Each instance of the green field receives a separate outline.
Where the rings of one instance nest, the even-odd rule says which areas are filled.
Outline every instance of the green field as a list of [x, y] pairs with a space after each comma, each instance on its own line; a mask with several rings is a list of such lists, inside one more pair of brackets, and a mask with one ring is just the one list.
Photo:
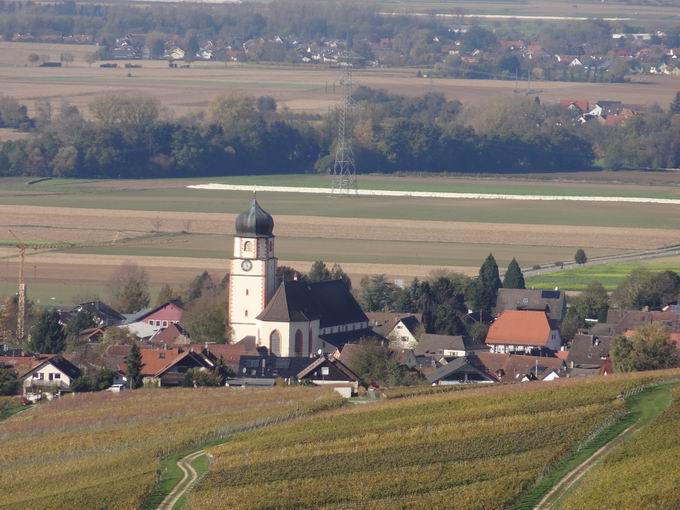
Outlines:
[[[678, 206], [648, 204], [576, 202], [551, 202], [394, 197], [331, 197], [321, 194], [309, 194], [258, 192], [258, 197], [271, 214], [340, 217], [507, 223], [680, 229], [680, 215], [668, 213]], [[219, 181], [224, 179], [168, 180], [148, 181], [91, 181], [57, 180], [43, 182], [30, 186], [15, 180], [0, 180], [0, 204], [52, 207], [78, 207], [82, 208], [224, 213], [240, 213], [251, 192], [186, 189], [187, 184]], [[282, 185], [316, 184], [321, 177], [315, 176], [283, 176], [277, 181]], [[559, 194], [560, 190], [553, 185], [545, 188], [545, 194]], [[486, 183], [477, 183], [474, 191], [487, 190]], [[429, 185], [443, 190], [446, 186], [433, 183]], [[383, 181], [377, 180], [375, 186], [383, 186]], [[253, 182], [251, 177], [242, 182]], [[413, 186], [410, 182], [401, 186]], [[492, 192], [501, 191], [492, 187]]]
[[660, 271], [669, 270], [680, 272], [680, 258], [651, 260], [636, 262], [617, 262], [555, 272], [543, 275], [528, 277], [526, 282], [528, 287], [545, 288], [551, 288], [558, 287], [564, 290], [580, 291], [584, 289], [590, 284], [596, 282], [602, 283], [608, 291], [613, 291], [634, 269], [642, 268], [652, 271]]

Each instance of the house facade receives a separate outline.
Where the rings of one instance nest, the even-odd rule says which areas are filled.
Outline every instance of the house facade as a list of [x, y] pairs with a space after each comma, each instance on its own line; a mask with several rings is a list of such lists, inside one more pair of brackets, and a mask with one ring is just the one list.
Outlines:
[[24, 395], [31, 393], [41, 393], [45, 392], [52, 393], [69, 391], [73, 382], [81, 375], [81, 370], [64, 358], [59, 356], [51, 356], [39, 362], [29, 370], [20, 376]]
[[546, 312], [540, 311], [507, 310], [502, 312], [496, 321], [490, 326], [485, 343], [493, 353], [508, 353], [527, 354], [543, 352], [555, 352], [561, 349], [562, 340], [558, 329], [554, 322], [549, 320]]

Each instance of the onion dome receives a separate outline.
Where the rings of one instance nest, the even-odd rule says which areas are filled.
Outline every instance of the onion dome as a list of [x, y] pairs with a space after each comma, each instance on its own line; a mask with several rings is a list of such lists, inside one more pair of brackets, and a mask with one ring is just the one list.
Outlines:
[[273, 235], [274, 221], [271, 215], [261, 208], [256, 199], [253, 199], [250, 208], [239, 215], [236, 219], [235, 225], [237, 235], [247, 237], [261, 237], [259, 236], [270, 237]]

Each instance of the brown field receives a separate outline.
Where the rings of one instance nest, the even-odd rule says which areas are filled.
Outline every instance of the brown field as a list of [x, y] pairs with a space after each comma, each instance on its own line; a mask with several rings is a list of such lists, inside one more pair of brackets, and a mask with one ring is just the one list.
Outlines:
[[0, 143], [7, 141], [20, 140], [29, 138], [33, 135], [31, 133], [18, 131], [13, 129], [4, 128], [0, 128]]
[[[157, 97], [170, 113], [178, 115], [206, 109], [212, 99], [224, 93], [241, 93], [273, 96], [284, 106], [298, 112], [325, 113], [340, 100], [340, 88], [332, 86], [339, 80], [338, 70], [320, 66], [284, 66], [257, 64], [192, 63], [191, 69], [169, 69], [164, 61], [137, 61], [143, 69], [100, 69], [97, 64], [89, 66], [81, 60], [90, 50], [82, 51], [70, 67], [56, 68], [28, 67], [24, 60], [29, 53], [48, 54], [57, 59], [65, 45], [45, 45], [27, 44], [32, 50], [22, 48], [23, 43], [0, 42], [0, 90], [33, 108], [37, 100], [66, 101], [83, 109], [96, 96], [114, 92], [129, 93], [143, 92]], [[432, 91], [443, 93], [447, 97], [471, 104], [483, 103], [492, 98], [516, 95], [514, 81], [442, 79], [430, 80], [416, 77], [416, 69], [366, 69], [355, 72], [355, 83], [406, 95], [419, 95]], [[646, 77], [628, 84], [537, 82], [532, 85], [532, 95], [539, 95], [543, 101], [556, 102], [564, 98], [581, 98], [593, 101], [600, 99], [618, 100], [638, 104], [669, 104], [680, 85], [680, 80], [666, 77]]]

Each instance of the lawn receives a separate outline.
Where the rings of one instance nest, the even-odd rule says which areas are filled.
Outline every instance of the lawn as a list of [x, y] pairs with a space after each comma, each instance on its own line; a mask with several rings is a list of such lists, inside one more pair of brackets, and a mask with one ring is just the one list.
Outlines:
[[[395, 400], [335, 411], [272, 427], [265, 433], [244, 433], [225, 444], [209, 449], [215, 459], [210, 471], [189, 496], [188, 509], [199, 509], [220, 507], [258, 509], [274, 508], [283, 509], [311, 508], [338, 509], [391, 509], [504, 508], [516, 501], [526, 489], [578, 446], [609, 417], [619, 413], [623, 405], [616, 397], [624, 388], [639, 385], [650, 374], [635, 374], [602, 379], [574, 379], [541, 384], [503, 386]], [[662, 377], [674, 377], [676, 371]]]
[[526, 282], [527, 287], [550, 288], [558, 287], [564, 290], [580, 291], [584, 289], [590, 284], [596, 282], [602, 283], [608, 291], [612, 291], [635, 269], [642, 268], [652, 271], [660, 271], [669, 270], [680, 272], [680, 257], [665, 259], [655, 259], [643, 261], [627, 262], [618, 262], [589, 266], [550, 273], [543, 275], [528, 277]]

